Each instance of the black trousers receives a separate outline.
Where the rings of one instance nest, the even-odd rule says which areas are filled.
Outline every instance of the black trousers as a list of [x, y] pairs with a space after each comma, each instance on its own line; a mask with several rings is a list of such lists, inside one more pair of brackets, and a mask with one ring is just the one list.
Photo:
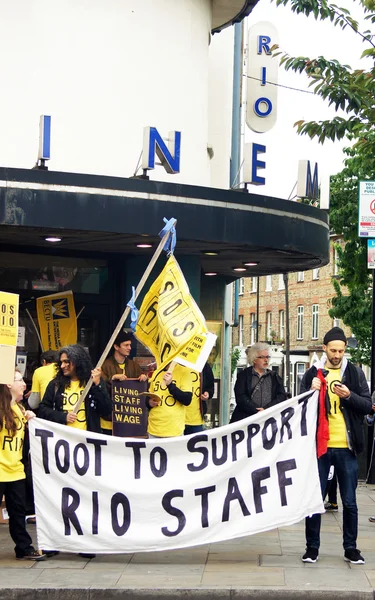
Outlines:
[[26, 518], [25, 499], [25, 479], [21, 479], [13, 482], [0, 482], [0, 503], [4, 495], [9, 518], [9, 532], [15, 544], [15, 551], [17, 556], [21, 557], [34, 549], [32, 545], [32, 539], [26, 529], [25, 516]]

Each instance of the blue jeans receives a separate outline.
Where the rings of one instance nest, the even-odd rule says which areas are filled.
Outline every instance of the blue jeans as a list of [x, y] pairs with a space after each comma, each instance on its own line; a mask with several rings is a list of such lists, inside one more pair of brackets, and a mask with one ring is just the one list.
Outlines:
[[[343, 505], [343, 549], [356, 548], [356, 544], [358, 531], [358, 511], [356, 501], [356, 491], [358, 479], [358, 465], [356, 456], [347, 448], [328, 448], [328, 452], [318, 459], [318, 465], [322, 497], [324, 497], [327, 486], [327, 481], [330, 468], [333, 464], [336, 473]], [[315, 514], [305, 520], [306, 545], [309, 547], [319, 549], [320, 543], [321, 514]]]
[[203, 425], [185, 425], [184, 435], [187, 435], [203, 431]]

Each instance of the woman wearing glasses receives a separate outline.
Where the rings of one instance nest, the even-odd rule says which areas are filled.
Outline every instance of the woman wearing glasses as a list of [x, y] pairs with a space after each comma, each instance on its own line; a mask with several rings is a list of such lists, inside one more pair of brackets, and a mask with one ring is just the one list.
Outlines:
[[235, 422], [248, 417], [283, 401], [286, 399], [286, 395], [282, 380], [276, 372], [269, 369], [270, 353], [270, 347], [265, 343], [257, 343], [246, 350], [248, 361], [250, 366], [239, 373], [237, 379], [234, 390], [235, 391], [236, 407], [231, 418], [231, 422]]
[[15, 544], [16, 558], [38, 561], [43, 560], [45, 556], [36, 551], [32, 544], [32, 540], [26, 529], [25, 490], [25, 473], [22, 459], [26, 424], [29, 419], [35, 416], [33, 412], [24, 410], [21, 404], [26, 385], [20, 372], [16, 370], [14, 376], [14, 382], [10, 384], [0, 384], [0, 442], [1, 446], [0, 461], [0, 502], [4, 495], [9, 516], [9, 532]]

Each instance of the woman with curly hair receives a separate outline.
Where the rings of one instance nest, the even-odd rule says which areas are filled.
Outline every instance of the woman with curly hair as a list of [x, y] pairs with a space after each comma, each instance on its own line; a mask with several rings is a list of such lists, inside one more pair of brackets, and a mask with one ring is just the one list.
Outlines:
[[[112, 404], [105, 384], [101, 377], [101, 369], [93, 368], [89, 354], [82, 346], [75, 344], [61, 348], [59, 352], [59, 368], [56, 376], [48, 385], [39, 409], [38, 417], [85, 430], [101, 433], [100, 417], [108, 416], [112, 411]], [[90, 377], [92, 376], [93, 384], [84, 402], [76, 414], [73, 410]]]
[[0, 384], [0, 442], [1, 446], [0, 461], [0, 502], [4, 495], [9, 516], [9, 528], [10, 534], [15, 544], [16, 559], [25, 559], [37, 561], [44, 560], [45, 556], [36, 551], [32, 544], [32, 540], [26, 529], [25, 486], [25, 472], [22, 460], [26, 422], [35, 415], [33, 412], [24, 410], [20, 402], [22, 400], [26, 385], [20, 372], [16, 370], [14, 374], [14, 382], [10, 384]]

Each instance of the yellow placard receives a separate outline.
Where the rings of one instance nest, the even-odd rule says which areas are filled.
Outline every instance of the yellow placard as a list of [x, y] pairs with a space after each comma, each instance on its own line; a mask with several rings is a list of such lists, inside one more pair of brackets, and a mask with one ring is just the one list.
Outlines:
[[171, 256], [160, 274], [151, 286], [144, 299], [141, 306], [136, 331], [136, 336], [154, 355], [159, 369], [162, 368], [188, 347], [192, 339], [207, 334], [207, 326], [203, 315], [191, 295], [185, 279], [175, 258]]
[[44, 350], [58, 350], [65, 345], [77, 343], [77, 322], [73, 294], [71, 291], [67, 291], [42, 297], [37, 299], [37, 315], [41, 338]]
[[0, 292], [0, 345], [17, 346], [18, 328], [19, 295], [5, 292]]

